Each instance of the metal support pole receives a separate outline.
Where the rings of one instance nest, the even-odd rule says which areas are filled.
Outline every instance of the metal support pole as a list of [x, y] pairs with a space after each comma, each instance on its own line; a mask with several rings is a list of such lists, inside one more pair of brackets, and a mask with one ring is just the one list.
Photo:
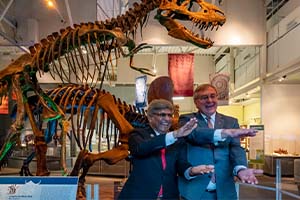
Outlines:
[[[86, 199], [89, 200], [99, 200], [99, 184], [87, 184], [86, 187]], [[94, 193], [92, 198], [92, 189], [93, 187], [93, 191]]]
[[65, 0], [65, 3], [67, 10], [69, 21], [70, 27], [74, 28], [72, 27], [74, 27], [73, 20], [70, 7], [69, 2], [68, 0]]
[[10, 1], [3, 12], [0, 17], [0, 22], [1, 22], [7, 12], [14, 0], [10, 0]]
[[281, 185], [281, 161], [280, 159], [276, 159], [276, 200], [282, 200]]

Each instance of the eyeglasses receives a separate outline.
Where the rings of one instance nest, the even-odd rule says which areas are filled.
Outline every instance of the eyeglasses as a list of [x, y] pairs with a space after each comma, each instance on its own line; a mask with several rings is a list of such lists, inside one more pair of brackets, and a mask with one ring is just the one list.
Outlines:
[[202, 101], [207, 101], [209, 98], [213, 100], [217, 99], [218, 95], [216, 94], [212, 94], [208, 95], [202, 95], [196, 98], [196, 99], [200, 99]]
[[168, 116], [170, 118], [174, 117], [173, 116], [173, 114], [169, 113], [153, 113], [153, 114], [162, 118]]

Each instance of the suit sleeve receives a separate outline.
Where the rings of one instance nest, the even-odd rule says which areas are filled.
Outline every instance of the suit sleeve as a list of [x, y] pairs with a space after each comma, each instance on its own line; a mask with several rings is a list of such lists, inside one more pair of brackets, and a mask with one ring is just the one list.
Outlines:
[[179, 154], [178, 152], [178, 157], [176, 165], [178, 170], [178, 174], [181, 176], [184, 176], [184, 172], [190, 167], [192, 167], [192, 165], [188, 162], [187, 157], [187, 143], [182, 140], [181, 139], [178, 143], [179, 145], [177, 147]]
[[[165, 134], [160, 135], [156, 136], [152, 129], [149, 128], [144, 130], [142, 129], [134, 129], [134, 131], [130, 134], [128, 142], [129, 145], [129, 149], [132, 156], [142, 157], [147, 156], [154, 152], [159, 150], [165, 147]], [[154, 136], [152, 138], [151, 134], [152, 135]]]
[[[240, 138], [232, 138], [230, 144], [230, 159], [232, 163], [233, 167], [240, 165], [247, 166], [247, 162], [246, 153], [244, 149], [241, 145], [240, 142]], [[233, 122], [232, 128], [236, 129], [240, 128], [238, 122], [236, 118]]]
[[[198, 126], [193, 132], [186, 137], [187, 141], [195, 145], [201, 145], [210, 143], [214, 143], [214, 133], [215, 129], [203, 128], [202, 128]], [[189, 115], [183, 115], [179, 117], [179, 123], [180, 127], [182, 126], [190, 120], [193, 116]]]

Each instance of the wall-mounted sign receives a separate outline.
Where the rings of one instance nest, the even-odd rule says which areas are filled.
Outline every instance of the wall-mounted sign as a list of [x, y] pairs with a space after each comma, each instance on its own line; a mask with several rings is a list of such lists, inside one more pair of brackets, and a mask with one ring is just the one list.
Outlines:
[[135, 101], [136, 107], [141, 108], [146, 107], [147, 103], [146, 102], [147, 96], [146, 98], [147, 90], [147, 84], [146, 86], [147, 80], [147, 76], [145, 75], [143, 76], [137, 77], [135, 82], [135, 86], [136, 96]]
[[78, 182], [78, 177], [18, 177], [14, 177], [2, 176], [0, 179], [0, 199], [22, 200], [30, 200], [53, 199], [57, 199], [72, 200], [76, 199], [77, 186]]
[[248, 127], [254, 129], [258, 130], [258, 131], [255, 137], [250, 137], [249, 140], [249, 158], [251, 162], [259, 163], [263, 163], [264, 161], [264, 125], [251, 125]]

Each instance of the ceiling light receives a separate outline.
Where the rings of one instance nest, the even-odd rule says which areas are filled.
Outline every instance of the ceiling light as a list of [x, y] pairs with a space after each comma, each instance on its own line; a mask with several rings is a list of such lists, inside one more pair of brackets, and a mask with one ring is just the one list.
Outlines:
[[46, 1], [48, 7], [53, 8], [54, 6], [54, 5], [53, 1], [49, 0]]
[[184, 100], [184, 97], [172, 97], [173, 100]]
[[278, 79], [279, 83], [280, 82], [284, 81], [286, 79], [286, 75], [283, 76]]

